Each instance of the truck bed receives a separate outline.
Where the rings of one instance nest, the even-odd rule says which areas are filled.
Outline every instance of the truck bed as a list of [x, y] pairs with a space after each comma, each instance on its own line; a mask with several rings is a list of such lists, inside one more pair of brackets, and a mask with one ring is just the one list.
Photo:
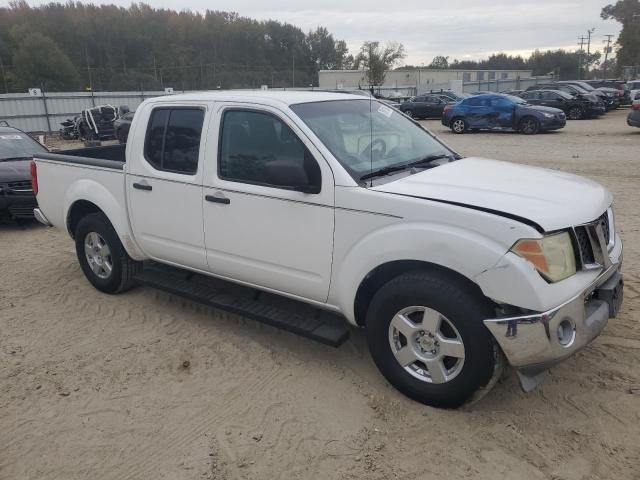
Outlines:
[[57, 151], [52, 153], [41, 153], [36, 156], [38, 159], [51, 160], [59, 162], [92, 166], [122, 170], [125, 163], [125, 144], [114, 145]]
[[122, 240], [129, 234], [129, 229], [126, 208], [124, 173], [125, 159], [125, 145], [116, 145], [112, 146], [60, 151], [55, 153], [38, 153], [34, 157], [37, 167], [39, 189], [38, 198], [39, 207], [52, 225], [66, 230], [69, 210], [76, 201], [89, 199], [108, 215]]

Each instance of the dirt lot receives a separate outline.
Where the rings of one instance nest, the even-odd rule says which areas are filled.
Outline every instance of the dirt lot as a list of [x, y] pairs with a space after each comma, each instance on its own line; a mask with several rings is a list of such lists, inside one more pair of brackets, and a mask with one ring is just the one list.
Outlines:
[[472, 134], [456, 137], [435, 121], [425, 123], [463, 155], [478, 155], [580, 173], [605, 184], [616, 197], [617, 224], [625, 241], [626, 300], [621, 314], [592, 345], [552, 371], [546, 384], [531, 394], [522, 394], [511, 371], [481, 403], [461, 411], [444, 411], [428, 408], [404, 398], [385, 382], [369, 357], [361, 331], [337, 351], [230, 314], [224, 314], [145, 287], [114, 298], [95, 291], [84, 278], [76, 261], [73, 244], [64, 232], [35, 226], [0, 226], [0, 479], [351, 479], [435, 478], [458, 479], [638, 479], [640, 464], [640, 130], [626, 127], [624, 110], [598, 120], [572, 122], [561, 132], [529, 137], [512, 134]]

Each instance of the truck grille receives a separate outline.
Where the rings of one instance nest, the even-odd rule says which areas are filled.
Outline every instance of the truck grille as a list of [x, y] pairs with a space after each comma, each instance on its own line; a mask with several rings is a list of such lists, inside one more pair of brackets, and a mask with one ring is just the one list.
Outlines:
[[[607, 211], [594, 221], [584, 225], [577, 226], [573, 228], [574, 238], [577, 250], [576, 254], [582, 267], [586, 269], [595, 268], [599, 268], [608, 264], [609, 256], [609, 252], [613, 245], [613, 237], [615, 233], [610, 227], [609, 211]], [[602, 234], [602, 240], [600, 237], [599, 230]]]

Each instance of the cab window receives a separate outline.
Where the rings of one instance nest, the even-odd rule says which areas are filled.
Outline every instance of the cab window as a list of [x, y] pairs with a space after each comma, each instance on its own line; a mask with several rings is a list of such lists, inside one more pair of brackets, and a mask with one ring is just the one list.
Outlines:
[[[272, 114], [251, 110], [232, 110], [224, 111], [221, 127], [218, 167], [218, 174], [221, 179], [244, 183], [255, 184], [285, 189], [303, 184], [319, 186], [321, 174], [319, 166], [307, 148], [294, 132], [284, 123]], [[283, 169], [291, 172], [291, 184], [287, 185], [282, 176]]]
[[204, 110], [200, 108], [181, 107], [167, 108], [155, 108], [151, 114], [146, 135], [144, 153], [145, 159], [157, 170], [189, 175], [193, 175], [197, 172], [201, 135], [204, 117]]

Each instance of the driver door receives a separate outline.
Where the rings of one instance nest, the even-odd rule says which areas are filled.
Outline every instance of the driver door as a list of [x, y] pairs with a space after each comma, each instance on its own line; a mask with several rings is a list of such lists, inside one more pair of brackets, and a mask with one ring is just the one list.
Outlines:
[[[216, 150], [208, 152], [207, 158], [217, 159], [208, 163], [203, 190], [203, 209], [206, 255], [210, 271], [216, 275], [267, 289], [322, 302], [326, 301], [330, 282], [333, 248], [334, 216], [334, 182], [332, 173], [328, 165], [315, 147], [290, 119], [276, 109], [260, 105], [221, 103], [216, 108], [214, 124], [208, 131], [217, 133]], [[297, 162], [304, 167], [310, 181], [319, 186], [319, 193], [305, 193], [295, 190], [296, 185], [277, 182], [272, 177], [275, 165]]]

